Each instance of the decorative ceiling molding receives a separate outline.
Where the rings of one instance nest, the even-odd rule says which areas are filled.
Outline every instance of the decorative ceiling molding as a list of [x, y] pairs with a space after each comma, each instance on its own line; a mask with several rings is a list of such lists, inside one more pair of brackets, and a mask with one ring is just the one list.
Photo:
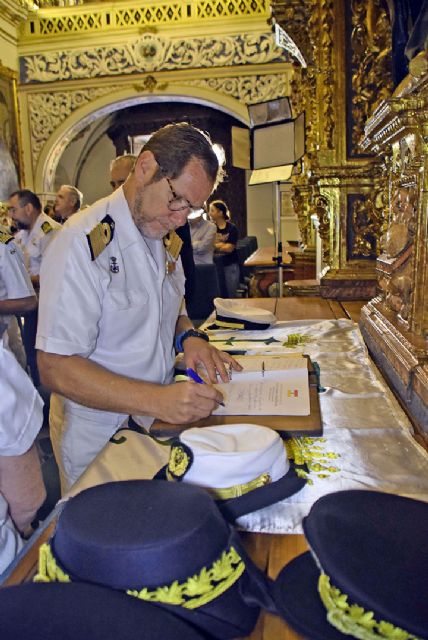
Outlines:
[[21, 82], [28, 84], [42, 82], [51, 82], [151, 72], [158, 71], [237, 66], [251, 64], [262, 64], [288, 61], [290, 57], [289, 53], [276, 46], [273, 33], [260, 33], [220, 37], [202, 37], [172, 40], [152, 33], [146, 33], [136, 40], [124, 45], [68, 50], [25, 56], [21, 56]]
[[23, 0], [0, 0], [0, 13], [1, 17], [11, 24], [16, 27], [21, 23], [27, 19], [29, 12], [30, 6], [34, 4]]

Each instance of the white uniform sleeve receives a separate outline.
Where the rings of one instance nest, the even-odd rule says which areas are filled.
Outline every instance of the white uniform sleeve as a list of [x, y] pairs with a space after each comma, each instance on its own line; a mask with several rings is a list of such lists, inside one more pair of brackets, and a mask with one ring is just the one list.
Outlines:
[[3, 573], [14, 559], [23, 546], [23, 542], [10, 517], [8, 514], [8, 505], [2, 494], [0, 492], [0, 574]]
[[43, 401], [30, 379], [9, 350], [4, 347], [3, 343], [0, 339], [0, 395], [1, 399], [0, 408], [0, 456], [14, 456], [23, 454], [31, 447], [42, 425], [43, 419]]
[[79, 355], [87, 358], [95, 348], [98, 335], [98, 328], [102, 310], [103, 290], [103, 277], [97, 264], [91, 258], [86, 236], [83, 232], [76, 232], [64, 227], [49, 247], [43, 259], [40, 275], [39, 315], [36, 348], [48, 352], [64, 355]]
[[9, 242], [6, 246], [6, 251], [3, 252], [0, 274], [7, 292], [6, 299], [16, 299], [34, 296], [35, 294], [30, 278], [25, 268], [23, 255], [19, 247], [13, 242]]

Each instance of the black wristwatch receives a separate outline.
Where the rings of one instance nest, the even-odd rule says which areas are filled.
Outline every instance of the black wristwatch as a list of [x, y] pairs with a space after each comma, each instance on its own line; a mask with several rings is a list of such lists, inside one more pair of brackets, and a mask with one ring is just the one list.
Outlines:
[[209, 338], [207, 334], [203, 332], [193, 329], [189, 329], [177, 335], [175, 339], [175, 348], [178, 353], [183, 351], [183, 343], [187, 338], [191, 337], [195, 337], [200, 338], [208, 342]]

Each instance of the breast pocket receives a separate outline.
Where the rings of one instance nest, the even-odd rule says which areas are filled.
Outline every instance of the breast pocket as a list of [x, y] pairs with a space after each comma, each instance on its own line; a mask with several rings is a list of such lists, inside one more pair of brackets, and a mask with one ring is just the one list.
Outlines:
[[140, 308], [146, 305], [148, 301], [148, 292], [144, 289], [124, 290], [114, 289], [109, 289], [106, 293], [104, 304], [106, 308], [120, 310], [129, 310], [135, 307], [139, 307]]

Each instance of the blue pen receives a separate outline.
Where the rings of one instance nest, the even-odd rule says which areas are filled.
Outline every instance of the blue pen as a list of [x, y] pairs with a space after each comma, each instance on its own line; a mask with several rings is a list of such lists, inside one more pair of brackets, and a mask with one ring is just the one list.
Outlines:
[[[195, 382], [199, 384], [206, 384], [204, 380], [191, 368], [187, 368], [186, 370], [186, 374]], [[225, 406], [224, 402], [215, 401], [219, 404], [224, 407]]]

